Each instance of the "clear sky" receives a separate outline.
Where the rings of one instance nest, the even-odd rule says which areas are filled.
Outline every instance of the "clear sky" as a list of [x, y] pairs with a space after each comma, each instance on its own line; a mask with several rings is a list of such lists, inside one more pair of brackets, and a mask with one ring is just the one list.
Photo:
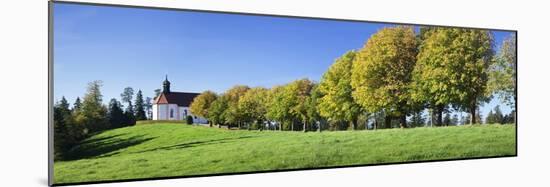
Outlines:
[[[146, 97], [154, 97], [154, 89], [160, 88], [166, 74], [170, 78], [172, 91], [191, 92], [199, 92], [210, 90], [220, 93], [237, 84], [269, 87], [290, 82], [296, 79], [307, 78], [318, 81], [335, 59], [350, 50], [361, 48], [370, 36], [378, 30], [391, 24], [368, 23], [258, 16], [149, 9], [66, 4], [55, 3], [54, 11], [54, 99], [57, 100], [64, 96], [72, 103], [76, 97], [84, 95], [87, 83], [96, 80], [103, 80], [102, 92], [105, 104], [112, 98], [120, 99], [120, 94], [125, 87], [132, 86], [136, 90], [141, 89]], [[512, 33], [506, 32], [493, 32], [497, 48], [504, 38]], [[484, 115], [501, 101], [495, 100], [481, 108]], [[500, 104], [503, 111], [507, 114], [511, 109]]]

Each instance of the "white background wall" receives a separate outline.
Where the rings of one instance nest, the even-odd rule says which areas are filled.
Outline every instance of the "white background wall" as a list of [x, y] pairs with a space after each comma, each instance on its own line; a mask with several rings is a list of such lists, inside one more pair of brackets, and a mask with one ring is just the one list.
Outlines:
[[159, 116], [158, 115], [159, 105], [155, 104], [153, 104], [152, 107], [152, 119], [154, 120], [158, 120]]
[[[169, 105], [167, 104], [160, 104], [156, 105], [153, 105], [153, 114], [154, 120], [166, 120], [169, 114]], [[174, 116], [175, 118], [175, 113]], [[156, 111], [157, 110], [159, 111]]]
[[[93, 186], [226, 186], [252, 187], [311, 186], [474, 186], [549, 186], [548, 177], [549, 160], [550, 128], [547, 111], [550, 101], [548, 91], [548, 85], [550, 65], [548, 61], [549, 28], [548, 19], [550, 6], [542, 1], [503, 1], [456, 0], [450, 2], [410, 0], [378, 0], [371, 2], [356, 0], [309, 1], [305, 0], [268, 0], [256, 1], [234, 0], [157, 0], [133, 0], [131, 4], [245, 12], [370, 20], [512, 29], [519, 29], [519, 114], [519, 156], [515, 158], [507, 158], [413, 164], [307, 171], [214, 177], [108, 184]], [[1, 186], [45, 186], [47, 182], [47, 9], [46, 0], [26, 1], [2, 1], [0, 8], [0, 83], [1, 87], [0, 96], [2, 107], [0, 107], [0, 166]], [[127, 1], [89, 0], [96, 2], [110, 2], [127, 3]]]

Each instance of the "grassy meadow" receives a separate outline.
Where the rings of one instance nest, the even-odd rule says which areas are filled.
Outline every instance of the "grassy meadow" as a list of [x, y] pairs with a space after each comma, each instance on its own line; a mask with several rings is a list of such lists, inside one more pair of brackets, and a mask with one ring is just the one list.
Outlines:
[[70, 152], [70, 160], [54, 162], [54, 180], [56, 184], [80, 182], [147, 178], [256, 171], [369, 164], [430, 160], [516, 155], [515, 125], [482, 125], [429, 128], [395, 129], [368, 131], [295, 132], [231, 130], [169, 123], [139, 125], [106, 131], [88, 138]]

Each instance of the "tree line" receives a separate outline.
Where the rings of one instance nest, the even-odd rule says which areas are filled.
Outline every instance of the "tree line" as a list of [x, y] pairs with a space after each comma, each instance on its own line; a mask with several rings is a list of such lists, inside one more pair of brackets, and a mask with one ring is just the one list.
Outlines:
[[[138, 90], [134, 99], [134, 90], [130, 87], [125, 88], [121, 94], [121, 102], [112, 97], [107, 107], [103, 104], [102, 95], [100, 89], [102, 85], [102, 81], [93, 81], [88, 84], [87, 90], [82, 100], [78, 96], [71, 107], [68, 101], [63, 97], [53, 106], [54, 118], [54, 156], [56, 160], [71, 158], [68, 152], [82, 140], [93, 134], [101, 131], [135, 125], [136, 120], [144, 120], [148, 119], [147, 113], [150, 113], [152, 107], [151, 102], [152, 99], [148, 97], [144, 100], [142, 91]], [[126, 106], [124, 110], [123, 102]]]
[[[206, 118], [213, 125], [262, 130], [266, 128], [281, 130], [316, 130], [329, 129], [334, 130], [375, 128], [412, 127], [426, 123], [422, 113], [428, 110], [431, 125], [440, 126], [456, 124], [467, 120], [449, 116], [451, 111], [468, 112], [468, 124], [481, 123], [482, 117], [479, 113], [479, 107], [496, 96], [514, 109], [516, 101], [516, 40], [514, 35], [505, 39], [497, 53], [492, 33], [488, 30], [459, 28], [421, 27], [417, 34], [412, 26], [396, 26], [383, 28], [369, 38], [363, 47], [357, 50], [348, 51], [336, 60], [323, 75], [319, 83], [306, 79], [300, 79], [289, 83], [268, 88], [259, 87], [251, 88], [245, 85], [237, 85], [222, 93], [218, 94], [207, 90], [195, 98], [190, 107], [192, 114]], [[515, 112], [513, 111], [506, 122], [515, 122]]]

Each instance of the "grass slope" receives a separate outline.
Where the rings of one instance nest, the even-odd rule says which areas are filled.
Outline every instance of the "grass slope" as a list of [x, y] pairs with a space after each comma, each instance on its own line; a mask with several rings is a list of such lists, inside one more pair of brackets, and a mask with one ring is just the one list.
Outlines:
[[370, 131], [308, 132], [286, 132], [231, 130], [176, 124], [153, 124], [135, 126], [107, 131], [85, 140], [80, 147], [73, 150], [73, 159], [69, 161], [56, 161], [54, 165], [54, 179], [56, 184], [78, 182], [160, 177], [271, 170], [366, 164], [374, 164], [398, 162], [512, 155], [516, 154], [515, 125], [491, 125], [431, 128], [397, 129]]

